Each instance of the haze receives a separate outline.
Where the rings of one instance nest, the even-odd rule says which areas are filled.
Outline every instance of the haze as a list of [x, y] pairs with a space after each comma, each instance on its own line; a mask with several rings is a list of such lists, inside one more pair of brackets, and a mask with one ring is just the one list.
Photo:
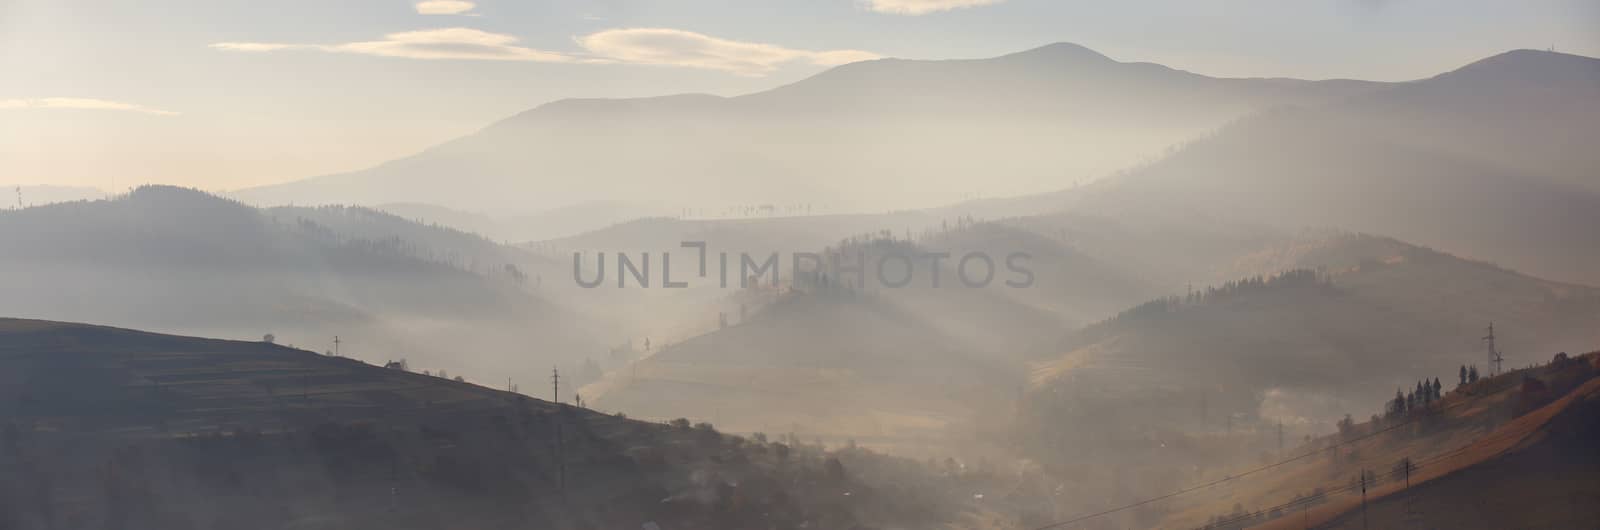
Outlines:
[[[395, 1], [164, 2], [4, 0], [0, 13], [0, 184], [85, 186], [118, 193], [140, 184], [163, 183], [226, 191], [372, 167], [480, 129], [499, 119], [558, 99], [704, 93], [731, 96], [777, 87], [862, 56], [842, 54], [820, 61], [768, 54], [758, 58], [727, 43], [712, 45], [722, 64], [696, 64], [679, 53], [699, 40], [616, 40], [587, 49], [582, 38], [618, 28], [664, 28], [729, 41], [808, 52], [861, 51], [881, 56], [926, 59], [990, 57], [1060, 41], [1080, 43], [1121, 61], [1146, 61], [1221, 77], [1353, 78], [1392, 81], [1416, 79], [1507, 49], [1545, 48], [1591, 56], [1600, 54], [1600, 40], [1592, 30], [1600, 18], [1594, 3], [1575, 0], [1533, 3], [1335, 0], [1293, 6], [1266, 0], [1203, 5], [1161, 1], [1131, 6], [1028, 0], [975, 3], [928, 3], [812, 2], [534, 2], [480, 1], [456, 15]], [[460, 56], [423, 59], [418, 54], [304, 49], [252, 52], [217, 46], [231, 42], [321, 46], [384, 41], [386, 35], [457, 27], [484, 33], [448, 36], [449, 41], [471, 42], [489, 35], [507, 40]], [[1045, 190], [1041, 182], [1005, 182], [1003, 186], [933, 180], [922, 185], [958, 194], [991, 196]], [[494, 54], [515, 48], [582, 58], [610, 58], [610, 64], [576, 64]], [[1073, 180], [1097, 178], [1104, 168], [1094, 164], [1062, 175]], [[87, 110], [55, 97], [116, 103]]]
[[1590, 528], [1599, 515], [1600, 406], [1600, 67], [1600, 9], [1593, 2], [1275, 1], [1091, 3], [1038, 0], [636, 1], [0, 2], [0, 327], [0, 529], [897, 529]]

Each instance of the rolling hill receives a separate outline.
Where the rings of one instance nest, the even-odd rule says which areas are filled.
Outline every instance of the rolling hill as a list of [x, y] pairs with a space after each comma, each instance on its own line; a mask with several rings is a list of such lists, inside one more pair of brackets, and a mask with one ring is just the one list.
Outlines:
[[1594, 136], [1600, 119], [1600, 59], [1546, 52], [1512, 51], [1435, 77], [1387, 87], [1320, 107], [1280, 110], [1239, 121], [1154, 163], [1082, 189], [1055, 196], [1070, 210], [1125, 218], [1202, 217], [1259, 223], [1290, 231], [1308, 227], [1332, 227], [1386, 235], [1556, 280], [1600, 284], [1593, 262], [1600, 257], [1600, 235], [1578, 227], [1600, 225], [1600, 185], [1592, 176], [1600, 161], [1581, 139]]
[[[1220, 511], [1233, 502], [1234, 512], [1212, 518], [1210, 528], [1320, 529], [1408, 527], [1487, 528], [1577, 528], [1596, 515], [1595, 506], [1583, 500], [1595, 496], [1600, 464], [1589, 449], [1600, 434], [1600, 382], [1593, 380], [1600, 355], [1560, 356], [1550, 362], [1461, 385], [1432, 402], [1403, 412], [1388, 412], [1369, 421], [1349, 424], [1338, 433], [1314, 439], [1288, 452], [1300, 457], [1266, 476], [1247, 478], [1227, 492], [1215, 492], [1186, 502]], [[1366, 506], [1362, 502], [1359, 478], [1365, 468], [1367, 476]], [[1182, 514], [1167, 523], [1178, 527]], [[1253, 508], [1237, 510], [1242, 502]]]
[[637, 528], [652, 523], [665, 528], [950, 527], [971, 514], [950, 481], [916, 464], [852, 448], [832, 451], [791, 441], [771, 442], [725, 436], [704, 425], [646, 423], [451, 380], [263, 343], [202, 339], [49, 321], [0, 319], [0, 506], [0, 524], [15, 529], [108, 527], [131, 529], [214, 528]]
[[[1237, 267], [1246, 271], [1289, 271], [1276, 274], [1256, 272], [1248, 278], [1142, 304], [1106, 321], [1072, 332], [1059, 345], [1061, 354], [1034, 367], [1033, 383], [1042, 396], [1069, 386], [1077, 398], [1119, 400], [1124, 405], [1145, 404], [1167, 424], [1216, 429], [1222, 415], [1237, 414], [1240, 419], [1325, 423], [1348, 411], [1377, 408], [1384, 390], [1420, 374], [1453, 372], [1457, 365], [1482, 360], [1484, 328], [1493, 322], [1500, 334], [1500, 344], [1513, 365], [1539, 360], [1551, 352], [1577, 350], [1600, 339], [1593, 331], [1600, 320], [1600, 290], [1538, 279], [1387, 238], [1350, 234], [1308, 236], [1241, 259]], [[1193, 401], [1207, 394], [1211, 419], [1200, 425]]]
[[847, 438], [881, 446], [927, 443], [955, 428], [968, 429], [986, 407], [999, 406], [1011, 397], [1016, 379], [1015, 362], [995, 357], [998, 353], [952, 337], [945, 328], [883, 296], [842, 289], [784, 293], [775, 301], [728, 327], [672, 344], [584, 389], [598, 408], [626, 411], [645, 418], [693, 417], [707, 419], [737, 432], [791, 432], [841, 441]]
[[[377, 362], [408, 357], [417, 366], [485, 377], [492, 375], [542, 378], [551, 363], [578, 359], [612, 340], [595, 334], [582, 316], [530, 291], [545, 259], [453, 230], [424, 226], [370, 210], [341, 208], [284, 208], [261, 210], [189, 189], [144, 186], [125, 196], [90, 202], [75, 202], [0, 212], [0, 272], [8, 279], [0, 313], [21, 317], [86, 320], [165, 331], [245, 338], [274, 334], [279, 341], [332, 350], [335, 335], [343, 342], [341, 353]], [[475, 355], [459, 355], [463, 349], [480, 351]]]
[[[615, 100], [581, 99], [557, 101], [495, 123], [474, 134], [370, 169], [239, 191], [233, 196], [260, 205], [286, 204], [423, 202], [472, 211], [526, 213], [600, 199], [665, 203], [714, 210], [733, 204], [813, 204], [830, 213], [937, 206], [979, 193], [1006, 195], [1054, 190], [1075, 179], [1090, 179], [1158, 154], [1168, 146], [1252, 112], [1285, 104], [1316, 104], [1362, 93], [1381, 85], [1369, 82], [1214, 78], [1147, 63], [1120, 63], [1078, 45], [1057, 44], [992, 59], [933, 61], [887, 59], [844, 65], [782, 88], [730, 98], [698, 94]], [[863, 197], [894, 198], [862, 203]]]

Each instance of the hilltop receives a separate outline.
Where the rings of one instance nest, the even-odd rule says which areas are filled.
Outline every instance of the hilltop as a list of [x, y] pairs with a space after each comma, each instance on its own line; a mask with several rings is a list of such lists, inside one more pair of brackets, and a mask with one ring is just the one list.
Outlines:
[[1328, 226], [1389, 236], [1474, 259], [1493, 262], [1544, 278], [1600, 285], [1594, 266], [1600, 244], [1595, 231], [1577, 228], [1600, 224], [1600, 190], [1591, 175], [1600, 160], [1580, 139], [1600, 133], [1600, 59], [1526, 50], [1497, 56], [1439, 76], [1376, 90], [1322, 106], [1275, 110], [1244, 119], [1192, 141], [1166, 157], [1076, 191], [1056, 195], [1058, 207], [1125, 218], [1215, 218], [1261, 224], [1283, 230]]
[[[973, 192], [1016, 194], [1059, 189], [1062, 179], [1090, 179], [1160, 153], [1164, 148], [1249, 113], [1285, 104], [1312, 104], [1357, 94], [1381, 85], [1369, 82], [1215, 78], [1147, 63], [1118, 62], [1080, 46], [1059, 44], [990, 59], [937, 61], [886, 59], [843, 65], [789, 85], [734, 98], [697, 94], [625, 99], [571, 99], [552, 102], [493, 123], [478, 132], [372, 168], [239, 191], [233, 196], [261, 205], [287, 204], [425, 202], [461, 210], [527, 213], [596, 200], [654, 202], [701, 208], [730, 204], [816, 204], [837, 212], [930, 207], [957, 200]], [[887, 203], [861, 201], [862, 197], [895, 198]]]
[[209, 528], [436, 528], [441, 527], [636, 528], [652, 520], [664, 528], [942, 527], [966, 515], [951, 482], [917, 464], [854, 449], [830, 451], [789, 439], [781, 442], [725, 436], [709, 425], [646, 423], [433, 376], [263, 343], [202, 339], [58, 322], [0, 319], [0, 424], [0, 522], [10, 529], [113, 526], [132, 529]]
[[[470, 233], [412, 222], [387, 214], [357, 207], [284, 207], [262, 210], [196, 190], [149, 185], [105, 200], [71, 202], [0, 212], [0, 272], [13, 279], [0, 301], [0, 314], [19, 317], [87, 321], [172, 332], [254, 339], [271, 333], [280, 340], [332, 351], [334, 336], [342, 337], [343, 353], [374, 361], [407, 358], [419, 365], [484, 376], [496, 374], [541, 378], [551, 362], [564, 362], [602, 343], [580, 314], [538, 291], [541, 276], [555, 276], [553, 262], [516, 248], [501, 246]], [[505, 352], [521, 348], [539, 362], [519, 365], [495, 361], [496, 355], [458, 355], [461, 349]]]
[[[1373, 528], [1400, 524], [1450, 528], [1567, 527], [1600, 515], [1593, 504], [1577, 500], [1599, 492], [1600, 462], [1590, 450], [1600, 434], [1600, 351], [1582, 355], [1556, 354], [1551, 362], [1465, 383], [1453, 381], [1440, 398], [1399, 412], [1393, 406], [1368, 421], [1341, 425], [1338, 433], [1309, 440], [1283, 455], [1305, 455], [1260, 477], [1245, 478], [1231, 487], [1232, 493], [1192, 500], [1221, 513], [1230, 502], [1253, 508], [1214, 518], [1209, 528], [1362, 528], [1364, 516]], [[1360, 495], [1362, 469], [1367, 473], [1367, 506], [1362, 510]], [[1182, 512], [1191, 515], [1205, 508]]]

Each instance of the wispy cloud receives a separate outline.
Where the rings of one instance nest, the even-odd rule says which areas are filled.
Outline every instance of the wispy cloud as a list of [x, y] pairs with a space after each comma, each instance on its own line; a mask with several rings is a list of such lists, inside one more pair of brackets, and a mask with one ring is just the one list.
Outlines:
[[800, 50], [769, 44], [728, 40], [682, 30], [659, 28], [610, 29], [575, 38], [582, 51], [573, 53], [539, 50], [519, 45], [517, 37], [460, 27], [387, 34], [381, 40], [335, 44], [307, 44], [256, 42], [223, 42], [211, 44], [212, 48], [229, 51], [258, 53], [291, 50], [303, 50], [417, 59], [520, 61], [559, 63], [617, 63], [659, 65], [718, 70], [746, 76], [761, 76], [786, 63], [797, 62], [828, 66], [878, 58], [877, 54], [856, 50]]
[[14, 99], [6, 99], [0, 100], [0, 110], [13, 109], [65, 109], [119, 111], [168, 116], [176, 115], [180, 113], [134, 104], [100, 99], [86, 98], [52, 97], [48, 98]]
[[873, 11], [883, 13], [914, 16], [937, 12], [996, 4], [1000, 3], [1006, 0], [863, 0], [866, 6]]
[[728, 40], [688, 31], [662, 28], [632, 28], [605, 30], [578, 38], [579, 45], [592, 55], [618, 62], [721, 70], [741, 75], [758, 76], [773, 71], [781, 64], [798, 61], [827, 66], [878, 58], [877, 54], [856, 50], [831, 50], [817, 51], [793, 49], [776, 45]]
[[285, 50], [309, 50], [416, 59], [440, 59], [557, 62], [571, 62], [577, 59], [561, 53], [538, 50], [518, 45], [517, 37], [467, 28], [445, 28], [387, 34], [380, 40], [327, 45], [248, 42], [225, 42], [211, 44], [212, 48], [230, 51], [249, 52], [267, 52]]
[[430, 15], [469, 15], [469, 12], [476, 7], [475, 3], [471, 1], [459, 0], [426, 0], [415, 3], [416, 10], [419, 14]]

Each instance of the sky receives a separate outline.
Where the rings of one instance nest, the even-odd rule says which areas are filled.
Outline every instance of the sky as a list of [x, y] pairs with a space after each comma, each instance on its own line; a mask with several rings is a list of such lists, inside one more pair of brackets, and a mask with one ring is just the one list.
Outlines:
[[0, 184], [87, 186], [115, 192], [142, 184], [161, 183], [224, 191], [370, 167], [469, 133], [515, 113], [562, 98], [647, 96], [691, 92], [736, 95], [788, 84], [838, 64], [880, 57], [930, 59], [991, 57], [1057, 42], [1080, 43], [1121, 61], [1147, 61], [1214, 76], [1349, 78], [1396, 81], [1427, 77], [1509, 49], [1536, 48], [1600, 57], [1600, 3], [1593, 0], [1213, 0], [1134, 0], [1114, 2], [1052, 0], [0, 0]]

